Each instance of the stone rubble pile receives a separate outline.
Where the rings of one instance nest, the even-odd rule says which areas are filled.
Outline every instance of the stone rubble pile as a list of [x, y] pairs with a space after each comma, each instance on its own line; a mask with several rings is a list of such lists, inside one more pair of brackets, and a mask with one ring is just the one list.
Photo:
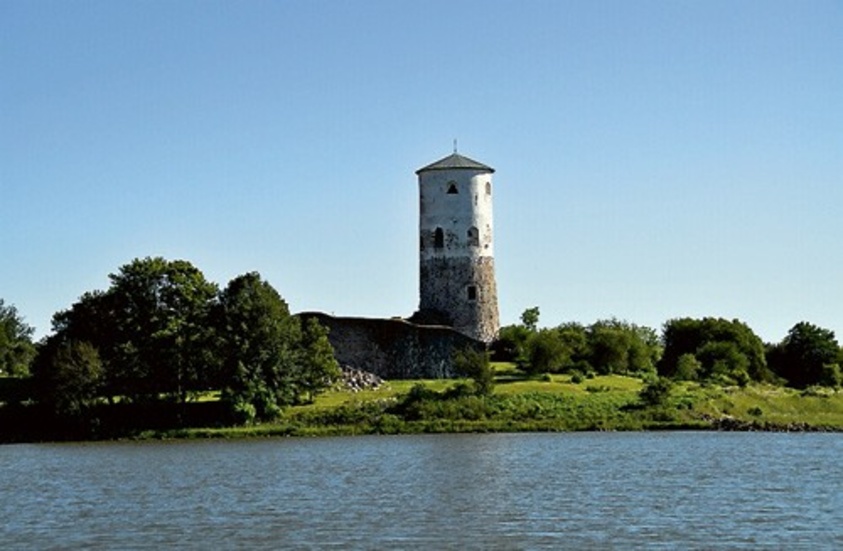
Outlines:
[[380, 388], [384, 383], [383, 379], [372, 373], [359, 369], [354, 368], [350, 366], [345, 365], [341, 366], [342, 374], [339, 383], [342, 388], [355, 392], [363, 390], [372, 390]]

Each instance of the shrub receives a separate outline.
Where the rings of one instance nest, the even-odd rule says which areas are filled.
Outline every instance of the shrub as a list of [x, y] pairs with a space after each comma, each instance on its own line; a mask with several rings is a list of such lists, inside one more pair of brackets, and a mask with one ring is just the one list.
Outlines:
[[469, 347], [459, 351], [456, 355], [454, 360], [455, 368], [460, 374], [469, 377], [473, 380], [476, 393], [480, 395], [487, 395], [491, 393], [494, 387], [494, 373], [491, 366], [488, 352], [474, 349]]
[[639, 398], [642, 404], [646, 406], [659, 406], [665, 404], [672, 388], [672, 383], [667, 377], [658, 377], [645, 385], [639, 393]]

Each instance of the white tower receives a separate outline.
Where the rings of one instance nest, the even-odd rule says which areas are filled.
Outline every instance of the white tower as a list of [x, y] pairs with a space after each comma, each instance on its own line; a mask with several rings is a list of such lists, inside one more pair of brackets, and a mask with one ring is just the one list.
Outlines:
[[499, 320], [494, 265], [492, 202], [492, 175], [495, 169], [455, 153], [418, 170], [420, 202], [420, 295], [419, 318], [448, 325], [473, 338], [486, 343], [493, 341], [498, 334]]

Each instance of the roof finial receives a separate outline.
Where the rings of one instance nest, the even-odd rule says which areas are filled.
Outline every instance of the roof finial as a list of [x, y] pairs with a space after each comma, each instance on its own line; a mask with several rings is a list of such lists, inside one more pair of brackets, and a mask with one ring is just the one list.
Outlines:
[[453, 143], [453, 150], [454, 154], [457, 154], [457, 140], [458, 139], [454, 138]]

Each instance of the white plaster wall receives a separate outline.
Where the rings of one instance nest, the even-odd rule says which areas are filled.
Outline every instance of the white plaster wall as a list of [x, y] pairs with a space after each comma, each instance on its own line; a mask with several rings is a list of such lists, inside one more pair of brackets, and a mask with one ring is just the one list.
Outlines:
[[[420, 254], [422, 261], [429, 258], [494, 257], [492, 203], [494, 192], [491, 173], [486, 171], [463, 169], [426, 171], [419, 174], [420, 208], [420, 246], [423, 242]], [[434, 233], [437, 228], [442, 228], [445, 234], [445, 248], [434, 248]], [[472, 227], [478, 228], [479, 236], [479, 246], [469, 245], [468, 230]], [[458, 194], [447, 194], [450, 182], [455, 182]], [[487, 183], [492, 186], [492, 194], [486, 194]]]

